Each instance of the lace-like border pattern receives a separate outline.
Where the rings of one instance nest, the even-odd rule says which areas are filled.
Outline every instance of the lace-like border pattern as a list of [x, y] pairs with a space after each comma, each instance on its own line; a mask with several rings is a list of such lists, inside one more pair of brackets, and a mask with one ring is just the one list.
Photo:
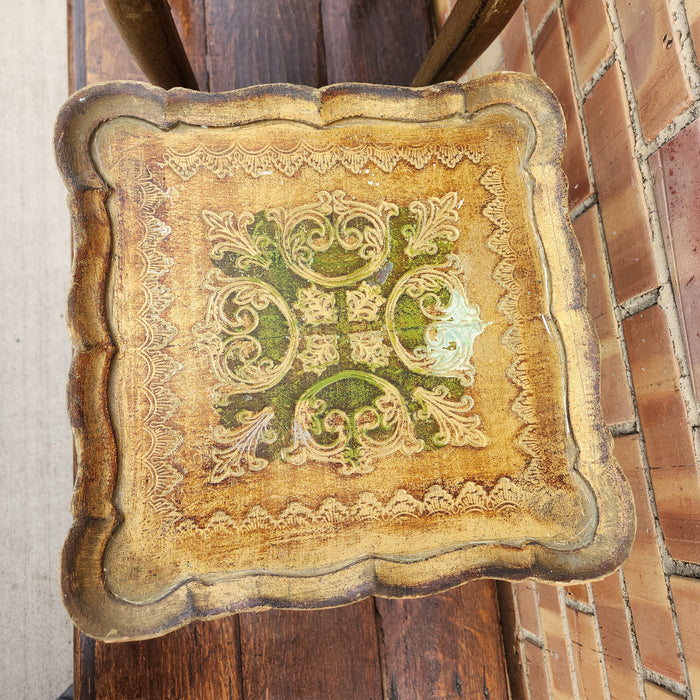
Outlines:
[[491, 275], [504, 292], [498, 302], [497, 308], [510, 322], [510, 326], [501, 339], [501, 344], [514, 354], [514, 358], [506, 371], [507, 378], [521, 391], [512, 404], [512, 410], [524, 425], [517, 438], [517, 445], [531, 459], [523, 474], [526, 482], [535, 483], [541, 468], [536, 432], [538, 420], [536, 410], [532, 402], [532, 392], [526, 388], [527, 380], [527, 362], [521, 334], [517, 324], [519, 320], [518, 303], [521, 288], [514, 277], [514, 263], [517, 259], [517, 254], [510, 244], [512, 224], [506, 215], [506, 191], [503, 185], [501, 172], [493, 165], [484, 174], [480, 180], [481, 185], [493, 196], [484, 209], [483, 214], [495, 227], [487, 242], [488, 247], [501, 258]]
[[210, 171], [221, 179], [232, 175], [240, 169], [253, 178], [276, 171], [288, 177], [295, 175], [302, 166], [308, 166], [320, 174], [325, 174], [333, 167], [338, 165], [358, 175], [370, 162], [386, 173], [392, 172], [397, 164], [403, 162], [418, 170], [422, 169], [432, 161], [436, 161], [453, 170], [464, 158], [475, 164], [480, 164], [484, 154], [459, 145], [445, 145], [425, 144], [413, 146], [366, 144], [354, 147], [339, 144], [323, 147], [313, 145], [301, 139], [295, 146], [286, 149], [271, 143], [256, 151], [248, 150], [238, 143], [220, 151], [211, 150], [201, 142], [188, 153], [180, 153], [171, 148], [167, 148], [162, 161], [186, 182], [202, 168]]
[[292, 502], [276, 517], [257, 504], [240, 521], [223, 511], [216, 511], [202, 527], [190, 519], [182, 519], [177, 526], [180, 531], [198, 531], [209, 535], [219, 531], [233, 530], [242, 534], [263, 531], [288, 531], [291, 535], [323, 531], [337, 531], [338, 525], [347, 525], [364, 521], [386, 522], [405, 517], [434, 516], [471, 513], [492, 514], [519, 510], [526, 499], [525, 490], [504, 476], [490, 491], [473, 482], [465, 482], [455, 496], [439, 485], [432, 485], [421, 499], [416, 499], [403, 489], [398, 489], [385, 504], [370, 492], [363, 492], [354, 503], [347, 505], [332, 497], [327, 498], [315, 511], [297, 502]]
[[140, 286], [145, 300], [136, 318], [144, 330], [144, 339], [138, 349], [138, 355], [146, 365], [148, 378], [143, 387], [149, 406], [148, 417], [143, 423], [148, 439], [143, 459], [152, 474], [153, 484], [147, 496], [157, 512], [167, 518], [176, 520], [182, 517], [168, 496], [183, 478], [173, 463], [173, 458], [183, 441], [183, 436], [168, 423], [181, 401], [168, 386], [170, 380], [181, 367], [164, 349], [177, 336], [178, 328], [161, 316], [174, 300], [174, 294], [161, 280], [174, 264], [158, 247], [172, 230], [156, 216], [156, 211], [166, 200], [166, 194], [155, 182], [151, 173], [145, 165], [140, 165], [136, 178], [134, 195], [139, 205], [139, 214], [144, 227], [144, 235], [140, 248], [143, 265]]

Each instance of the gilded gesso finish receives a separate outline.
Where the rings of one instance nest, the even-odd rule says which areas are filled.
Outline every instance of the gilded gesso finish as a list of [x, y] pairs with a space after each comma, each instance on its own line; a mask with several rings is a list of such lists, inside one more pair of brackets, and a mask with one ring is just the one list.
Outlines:
[[[144, 95], [142, 109], [93, 122], [90, 155], [105, 187], [111, 245], [104, 310], [116, 352], [111, 362], [106, 419], [116, 439], [113, 479], [100, 496], [119, 510], [121, 525], [114, 530], [112, 514], [98, 516], [99, 534], [81, 537], [81, 512], [66, 557], [69, 608], [87, 632], [106, 638], [149, 636], [196, 617], [269, 605], [303, 607], [335, 604], [369, 594], [421, 594], [482, 574], [569, 579], [596, 576], [619, 564], [632, 536], [628, 492], [613, 463], [596, 399], [597, 359], [580, 293], [577, 252], [561, 207], [565, 199], [556, 160], [561, 116], [539, 82], [513, 76], [422, 92], [387, 89], [365, 118], [342, 121], [364, 105], [361, 86], [291, 97], [260, 87], [257, 106], [241, 121], [227, 95], [205, 109], [196, 95], [177, 90], [167, 130]], [[100, 584], [73, 559], [97, 545]], [[534, 121], [530, 99], [548, 111], [555, 138]], [[109, 595], [93, 611], [69, 603], [101, 590]], [[533, 92], [521, 107], [513, 104], [511, 83]], [[322, 110], [300, 117], [316, 99]], [[78, 384], [75, 401], [87, 395], [87, 386]], [[423, 94], [424, 107], [411, 106], [415, 94]]]

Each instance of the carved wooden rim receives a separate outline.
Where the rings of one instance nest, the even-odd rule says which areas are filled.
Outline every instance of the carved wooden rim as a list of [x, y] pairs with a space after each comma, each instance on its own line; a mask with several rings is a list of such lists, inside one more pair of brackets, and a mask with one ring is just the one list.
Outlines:
[[[74, 238], [74, 266], [69, 298], [69, 326], [74, 352], [69, 389], [69, 408], [79, 462], [72, 506], [74, 521], [62, 554], [62, 583], [66, 606], [78, 626], [91, 636], [110, 640], [145, 638], [161, 634], [196, 619], [263, 607], [320, 607], [352, 602], [368, 595], [417, 595], [442, 590], [471, 578], [490, 577], [516, 579], [531, 577], [551, 581], [573, 581], [603, 576], [624, 561], [633, 540], [635, 521], [631, 493], [612, 456], [611, 441], [599, 408], [599, 349], [585, 305], [581, 256], [568, 220], [564, 174], [559, 167], [565, 139], [563, 116], [554, 96], [540, 80], [522, 74], [489, 75], [462, 86], [454, 83], [419, 89], [358, 85], [336, 85], [318, 90], [288, 85], [254, 87], [223, 94], [198, 93], [178, 88], [168, 92], [145, 84], [128, 82], [105, 83], [81, 90], [70, 98], [57, 119], [55, 143], [59, 167], [71, 194]], [[532, 147], [527, 166], [533, 182], [532, 211], [552, 273], [551, 288], [552, 313], [557, 320], [565, 317], [575, 332], [563, 338], [573, 434], [587, 432], [593, 438], [580, 446], [580, 474], [595, 496], [600, 514], [595, 535], [587, 546], [572, 550], [551, 548], [535, 543], [499, 548], [500, 564], [493, 561], [491, 545], [475, 545], [439, 554], [432, 558], [432, 574], [426, 574], [425, 561], [401, 562], [371, 557], [313, 577], [283, 576], [285, 594], [278, 593], [279, 576], [272, 574], [247, 575], [211, 586], [193, 579], [176, 587], [161, 600], [137, 606], [116, 598], [103, 585], [101, 554], [119, 520], [111, 499], [117, 472], [117, 451], [106, 399], [110, 363], [114, 351], [105, 316], [104, 295], [110, 252], [110, 224], [104, 201], [108, 191], [90, 159], [90, 139], [101, 122], [128, 115], [166, 129], [180, 123], [225, 127], [278, 118], [321, 127], [355, 117], [412, 122], [435, 121], [457, 115], [465, 116], [503, 105], [513, 106], [516, 95], [517, 107], [532, 125]], [[556, 238], [556, 229], [569, 235]]]

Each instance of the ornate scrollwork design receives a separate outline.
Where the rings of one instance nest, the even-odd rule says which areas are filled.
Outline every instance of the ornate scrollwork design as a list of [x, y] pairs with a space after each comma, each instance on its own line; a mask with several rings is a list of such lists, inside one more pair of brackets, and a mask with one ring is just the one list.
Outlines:
[[380, 308], [385, 304], [386, 300], [381, 294], [381, 287], [378, 285], [370, 285], [364, 280], [356, 290], [346, 290], [346, 298], [349, 322], [370, 322], [376, 320], [379, 315]]
[[304, 350], [297, 355], [302, 365], [302, 371], [307, 372], [313, 372], [319, 376], [329, 367], [337, 363], [340, 358], [337, 346], [337, 337], [334, 335], [327, 335], [312, 334], [304, 336]]
[[[293, 422], [293, 444], [282, 451], [282, 457], [295, 464], [302, 464], [311, 459], [335, 466], [342, 475], [373, 472], [378, 460], [397, 454], [408, 456], [421, 451], [424, 445], [415, 435], [415, 430], [400, 393], [388, 382], [376, 376], [363, 372], [347, 370], [316, 383], [301, 395], [296, 405]], [[365, 396], [372, 395], [371, 402], [361, 402], [356, 405], [358, 396]], [[352, 391], [358, 384], [365, 384], [362, 391]]]
[[300, 312], [305, 323], [312, 325], [320, 325], [330, 323], [336, 323], [338, 319], [335, 304], [335, 295], [331, 292], [326, 293], [319, 290], [317, 286], [312, 284], [311, 287], [297, 289], [297, 300], [292, 307]]
[[247, 270], [254, 264], [267, 270], [271, 263], [269, 251], [275, 247], [275, 241], [263, 231], [256, 226], [251, 233], [248, 228], [256, 221], [254, 215], [249, 212], [242, 212], [236, 222], [234, 213], [227, 211], [218, 214], [205, 208], [202, 212], [202, 217], [209, 227], [207, 234], [213, 245], [210, 254], [213, 260], [221, 260], [225, 253], [233, 253], [235, 257], [235, 264], [238, 269]]
[[398, 214], [398, 206], [392, 203], [382, 201], [377, 207], [352, 200], [342, 189], [331, 192], [319, 191], [317, 201], [287, 210], [281, 207], [267, 209], [265, 213], [267, 219], [276, 223], [281, 232], [281, 253], [290, 270], [304, 278], [325, 287], [337, 287], [353, 284], [369, 276], [380, 268], [388, 255], [390, 242], [389, 229], [389, 219]]
[[428, 199], [427, 205], [421, 201], [414, 201], [409, 206], [409, 211], [417, 218], [417, 223], [406, 224], [401, 229], [401, 234], [408, 241], [403, 253], [412, 258], [422, 254], [435, 255], [438, 250], [436, 241], [441, 239], [453, 242], [459, 238], [460, 233], [456, 224], [458, 220], [458, 196], [456, 192], [451, 192], [441, 198], [433, 196]]
[[351, 345], [351, 359], [353, 362], [366, 364], [372, 369], [388, 366], [390, 356], [390, 348], [384, 344], [381, 331], [358, 331], [347, 335]]
[[430, 391], [422, 387], [415, 388], [412, 394], [413, 398], [423, 407], [416, 412], [416, 417], [420, 420], [434, 419], [438, 427], [438, 432], [433, 435], [432, 440], [435, 445], [439, 447], [447, 445], [462, 446], [485, 447], [489, 442], [480, 428], [482, 419], [477, 415], [469, 415], [474, 403], [473, 399], [465, 394], [458, 400], [451, 400], [448, 395], [448, 390], [445, 386], [441, 385]]
[[257, 413], [246, 410], [239, 411], [236, 415], [240, 425], [232, 429], [227, 429], [220, 425], [215, 426], [213, 430], [214, 444], [212, 455], [214, 462], [214, 467], [209, 476], [210, 483], [219, 483], [229, 478], [242, 476], [246, 471], [259, 471], [265, 468], [268, 464], [267, 460], [256, 455], [257, 446], [261, 443], [273, 444], [277, 438], [276, 432], [269, 427], [274, 414], [272, 407], [266, 407]]
[[[299, 333], [291, 311], [282, 296], [273, 288], [260, 280], [244, 277], [228, 278], [218, 269], [208, 275], [205, 287], [213, 292], [209, 299], [205, 322], [194, 327], [198, 347], [205, 350], [210, 358], [212, 368], [220, 383], [212, 390], [216, 403], [223, 403], [233, 394], [262, 391], [275, 385], [284, 377], [294, 361], [298, 345]], [[277, 322], [284, 323], [284, 330], [274, 338], [254, 337], [253, 332], [259, 327], [261, 312], [277, 310]], [[277, 349], [273, 354], [263, 346], [267, 342], [283, 342], [286, 337], [287, 346], [282, 353]], [[281, 360], [271, 359], [270, 354], [281, 355]]]
[[[409, 369], [420, 374], [458, 378], [466, 386], [473, 382], [475, 370], [471, 362], [474, 340], [487, 326], [480, 318], [480, 310], [477, 304], [469, 304], [463, 284], [456, 273], [461, 271], [459, 259], [450, 254], [447, 264], [439, 267], [427, 265], [410, 270], [397, 282], [388, 299], [385, 314], [388, 335], [396, 354]], [[413, 332], [422, 327], [422, 343], [417, 343], [409, 348], [402, 343], [402, 336], [408, 331]], [[396, 308], [403, 297], [408, 303], [400, 311]]]

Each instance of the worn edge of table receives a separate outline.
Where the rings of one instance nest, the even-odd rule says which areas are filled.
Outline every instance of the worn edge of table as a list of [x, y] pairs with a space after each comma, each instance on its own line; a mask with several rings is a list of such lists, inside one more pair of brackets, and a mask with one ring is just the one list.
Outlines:
[[[88, 635], [111, 641], [154, 637], [193, 621], [252, 609], [330, 607], [349, 603], [370, 595], [391, 596], [427, 595], [481, 577], [571, 582], [599, 578], [618, 568], [630, 551], [636, 528], [632, 494], [612, 454], [611, 437], [603, 421], [599, 397], [600, 349], [586, 308], [583, 265], [566, 208], [567, 183], [560, 164], [566, 138], [562, 111], [553, 93], [538, 79], [523, 74], [494, 74], [465, 84], [447, 83], [426, 88], [403, 88], [343, 83], [318, 89], [283, 84], [259, 86], [218, 94], [199, 93], [179, 88], [167, 91], [142, 83], [122, 81], [95, 85], [75, 93], [60, 112], [54, 133], [57, 161], [68, 190], [74, 230], [74, 259], [68, 303], [68, 325], [74, 352], [69, 382], [69, 408], [78, 464], [71, 509], [75, 519], [62, 551], [61, 574], [64, 602], [75, 623]], [[111, 227], [105, 203], [109, 192], [90, 159], [92, 133], [104, 122], [120, 116], [136, 117], [166, 130], [178, 123], [214, 126], [231, 126], [273, 119], [287, 119], [319, 127], [355, 117], [422, 122], [469, 114], [500, 105], [518, 108], [533, 125], [535, 140], [528, 164], [534, 186], [532, 204], [537, 229], [544, 246], [552, 275], [551, 312], [555, 320], [566, 317], [570, 333], [561, 333], [565, 351], [569, 417], [574, 436], [586, 435], [587, 441], [577, 440], [581, 453], [579, 473], [593, 491], [599, 517], [595, 535], [587, 545], [573, 550], [551, 549], [532, 541], [518, 548], [479, 543], [432, 557], [448, 563], [449, 574], [425, 580], [425, 560], [397, 563], [369, 557], [315, 578], [257, 574], [237, 581], [238, 599], [191, 579], [154, 603], [135, 605], [114, 597], [106, 587], [102, 566], [103, 551], [120, 518], [111, 500], [117, 472], [117, 449], [106, 398], [110, 366], [115, 350], [106, 321], [105, 290], [110, 259]], [[413, 585], [397, 583], [409, 570]], [[557, 244], [556, 230], [567, 233]]]

